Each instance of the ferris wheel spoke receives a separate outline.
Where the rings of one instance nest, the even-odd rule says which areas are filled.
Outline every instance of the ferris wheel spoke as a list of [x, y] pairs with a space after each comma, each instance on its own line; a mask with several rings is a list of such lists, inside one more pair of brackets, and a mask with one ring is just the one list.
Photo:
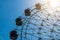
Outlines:
[[[38, 39], [38, 36], [36, 36], [30, 33], [24, 32], [22, 33], [26, 33], [27, 36], [27, 34], [32, 36], [34, 37], [37, 37]], [[35, 34], [35, 33], [34, 32], [34, 34]]]
[[60, 32], [54, 31], [56, 33], [60, 34]]
[[29, 22], [29, 24], [31, 24], [35, 26], [40, 26], [40, 25]]

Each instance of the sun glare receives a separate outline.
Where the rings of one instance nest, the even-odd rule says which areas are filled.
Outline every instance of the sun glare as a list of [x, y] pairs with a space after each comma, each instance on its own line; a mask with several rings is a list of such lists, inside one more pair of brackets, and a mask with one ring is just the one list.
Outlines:
[[60, 4], [59, 5], [60, 1], [60, 0], [50, 0], [50, 6], [53, 8], [55, 8], [59, 6]]

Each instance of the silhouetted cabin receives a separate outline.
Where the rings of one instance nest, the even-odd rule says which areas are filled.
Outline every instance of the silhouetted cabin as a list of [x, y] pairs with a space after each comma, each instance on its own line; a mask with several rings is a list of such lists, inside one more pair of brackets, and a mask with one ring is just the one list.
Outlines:
[[30, 16], [31, 14], [31, 12], [29, 8], [28, 8], [26, 9], [25, 10], [25, 16]]
[[16, 22], [19, 21], [23, 20], [20, 18], [16, 18]]
[[17, 31], [14, 30], [10, 32], [10, 39], [14, 40], [17, 39], [18, 36]]
[[22, 21], [17, 21], [16, 24], [17, 26], [21, 26], [22, 25]]
[[22, 19], [20, 18], [16, 18], [16, 24], [17, 26], [21, 26], [22, 24]]

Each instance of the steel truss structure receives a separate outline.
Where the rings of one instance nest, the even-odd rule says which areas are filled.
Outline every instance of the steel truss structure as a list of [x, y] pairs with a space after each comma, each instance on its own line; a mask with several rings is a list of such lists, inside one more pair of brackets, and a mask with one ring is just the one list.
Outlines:
[[[19, 36], [19, 40], [60, 40], [60, 23], [59, 25], [60, 21], [60, 16], [54, 15], [57, 14], [57, 12], [52, 9], [50, 10], [55, 12], [52, 14], [50, 13], [52, 12], [48, 12], [48, 9], [45, 4], [40, 5], [42, 4], [38, 3], [36, 3], [38, 4], [35, 4], [35, 8], [28, 8], [24, 10], [24, 11], [25, 16], [24, 17], [22, 16], [18, 16], [20, 17], [16, 18], [16, 21], [15, 19], [17, 27], [13, 30], [10, 32], [10, 36], [11, 40], [18, 40], [18, 36]], [[54, 14], [54, 13], [55, 13], [56, 14]]]

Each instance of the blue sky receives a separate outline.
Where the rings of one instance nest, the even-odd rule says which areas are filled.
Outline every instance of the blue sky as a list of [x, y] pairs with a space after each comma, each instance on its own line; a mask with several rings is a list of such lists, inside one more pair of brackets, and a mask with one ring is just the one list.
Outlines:
[[24, 11], [24, 9], [27, 9], [25, 8], [30, 7], [34, 5], [35, 3], [36, 2], [38, 1], [34, 0], [0, 0], [0, 39], [3, 40], [9, 40], [9, 32], [15, 28], [16, 27], [15, 22], [15, 18], [19, 17]]

